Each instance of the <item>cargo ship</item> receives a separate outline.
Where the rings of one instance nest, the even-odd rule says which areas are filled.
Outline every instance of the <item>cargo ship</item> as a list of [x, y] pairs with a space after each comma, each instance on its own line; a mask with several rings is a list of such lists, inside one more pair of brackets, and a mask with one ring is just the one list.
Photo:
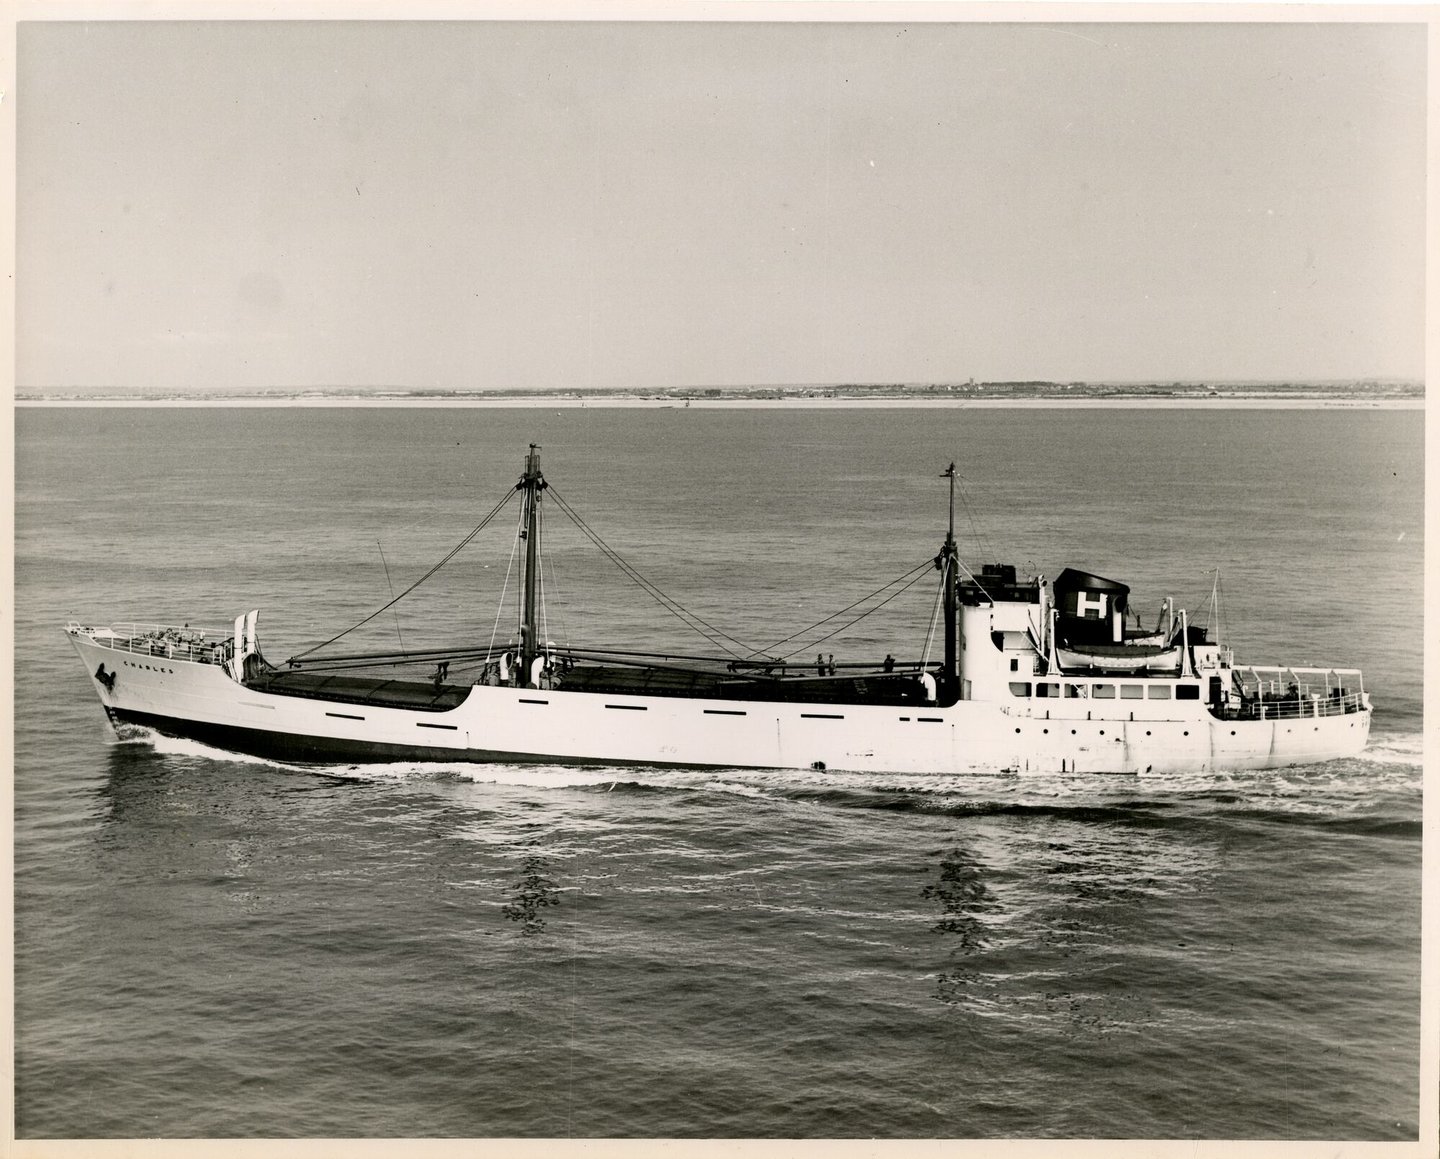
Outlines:
[[[552, 501], [640, 585], [648, 584], [547, 484], [533, 443], [518, 481], [464, 541], [416, 584], [346, 631], [277, 665], [260, 651], [257, 609], [237, 617], [227, 635], [156, 625], [65, 626], [106, 715], [118, 729], [136, 726], [233, 751], [302, 764], [414, 761], [750, 769], [902, 774], [1049, 773], [1154, 775], [1278, 768], [1354, 756], [1366, 746], [1373, 709], [1360, 670], [1237, 663], [1231, 650], [1167, 600], [1150, 631], [1136, 624], [1126, 584], [1067, 567], [1052, 582], [994, 562], [972, 572], [960, 559], [954, 532], [955, 468], [949, 467], [949, 523], [939, 552], [920, 565], [936, 582], [935, 614], [918, 657], [844, 662], [729, 646], [723, 654], [666, 653], [553, 643], [540, 633], [541, 505]], [[334, 644], [418, 587], [517, 497], [522, 506], [512, 558], [519, 561], [517, 616], [509, 639], [406, 652], [336, 652]]]

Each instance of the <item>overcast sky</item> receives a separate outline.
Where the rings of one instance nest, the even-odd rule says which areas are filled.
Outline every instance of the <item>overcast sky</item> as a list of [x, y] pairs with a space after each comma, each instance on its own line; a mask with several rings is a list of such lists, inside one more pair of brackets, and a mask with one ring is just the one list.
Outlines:
[[398, 386], [411, 388], [604, 387], [846, 381], [1311, 379], [1424, 376], [1425, 29], [1419, 25], [292, 23], [22, 23], [18, 59], [17, 379], [21, 388]]

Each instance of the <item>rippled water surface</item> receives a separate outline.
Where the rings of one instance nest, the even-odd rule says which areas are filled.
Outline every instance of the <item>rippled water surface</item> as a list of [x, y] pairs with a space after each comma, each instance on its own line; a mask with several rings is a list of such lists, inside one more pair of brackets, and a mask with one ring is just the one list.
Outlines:
[[[20, 1137], [475, 1136], [1415, 1138], [1418, 1124], [1422, 434], [1417, 412], [108, 410], [30, 410], [16, 415], [16, 1120]], [[948, 777], [423, 765], [307, 769], [251, 760], [142, 733], [114, 738], [60, 629], [67, 620], [223, 623], [257, 605], [267, 654], [280, 659], [359, 619], [389, 598], [378, 540], [398, 591], [458, 541], [516, 479], [527, 441], [543, 443], [545, 474], [596, 530], [665, 591], [741, 640], [766, 644], [849, 603], [935, 553], [944, 527], [942, 468], [954, 457], [967, 486], [957, 520], [967, 561], [1009, 560], [1053, 575], [1069, 564], [1129, 582], [1142, 608], [1169, 594], [1220, 628], [1243, 661], [1362, 665], [1377, 705], [1372, 747], [1358, 759], [1273, 773], [1184, 777]], [[556, 638], [703, 648], [552, 515], [546, 633]], [[381, 646], [490, 637], [509, 558], [509, 515], [402, 608], [356, 636]], [[823, 647], [841, 659], [919, 651], [934, 593], [920, 588]]]

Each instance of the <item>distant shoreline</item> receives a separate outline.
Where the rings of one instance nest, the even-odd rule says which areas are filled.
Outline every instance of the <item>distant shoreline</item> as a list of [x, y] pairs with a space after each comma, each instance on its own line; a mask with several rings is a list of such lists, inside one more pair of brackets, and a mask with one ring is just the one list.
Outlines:
[[672, 409], [681, 410], [794, 409], [822, 410], [843, 409], [1256, 409], [1424, 410], [1424, 398], [1329, 398], [1274, 396], [1164, 397], [1008, 398], [1001, 399], [911, 398], [803, 398], [665, 399], [598, 396], [592, 398], [525, 396], [490, 398], [381, 398], [356, 396], [183, 399], [16, 399], [17, 408], [346, 408], [443, 409], [499, 408], [546, 409]]

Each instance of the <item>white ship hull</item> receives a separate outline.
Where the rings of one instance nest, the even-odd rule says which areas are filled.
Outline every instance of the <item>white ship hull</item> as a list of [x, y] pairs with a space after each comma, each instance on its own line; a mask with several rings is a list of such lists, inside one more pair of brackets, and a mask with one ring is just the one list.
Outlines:
[[796, 769], [905, 774], [1038, 773], [1151, 774], [1277, 768], [1356, 755], [1367, 743], [1371, 714], [1367, 699], [1353, 710], [1260, 720], [1219, 719], [1199, 700], [1018, 700], [1012, 703], [963, 699], [948, 707], [806, 703], [632, 695], [475, 685], [457, 707], [436, 711], [286, 695], [245, 686], [219, 664], [118, 650], [103, 635], [72, 625], [69, 635], [111, 720], [196, 739], [227, 749], [296, 762], [331, 763], [406, 760]]

